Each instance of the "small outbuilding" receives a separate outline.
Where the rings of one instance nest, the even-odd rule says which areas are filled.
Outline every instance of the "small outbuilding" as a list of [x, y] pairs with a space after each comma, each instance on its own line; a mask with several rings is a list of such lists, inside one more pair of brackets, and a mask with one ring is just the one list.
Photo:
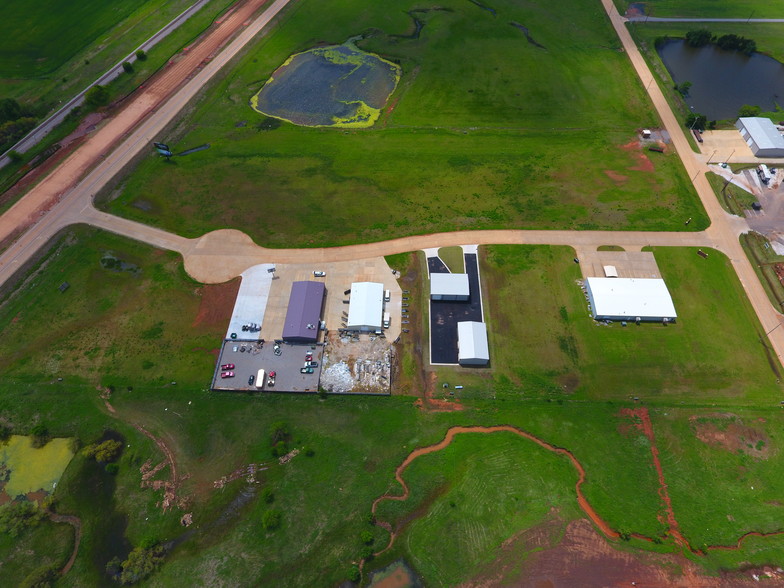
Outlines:
[[383, 283], [367, 282], [360, 282], [351, 284], [349, 311], [346, 326], [348, 330], [365, 332], [376, 331], [382, 329], [382, 323], [384, 296], [384, 287]]
[[431, 300], [450, 301], [468, 301], [470, 297], [470, 290], [468, 274], [440, 273], [432, 273], [430, 276], [430, 294]]
[[738, 119], [735, 126], [740, 131], [741, 135], [756, 157], [784, 157], [784, 138], [781, 133], [770, 119], [761, 117], [743, 117]]
[[489, 351], [486, 326], [484, 322], [469, 321], [457, 322], [458, 338], [458, 362], [460, 365], [481, 366], [487, 366], [489, 362]]
[[283, 340], [289, 342], [311, 343], [317, 341], [320, 321], [326, 289], [323, 282], [307, 281], [296, 281], [292, 285], [282, 336]]
[[593, 316], [596, 320], [662, 322], [674, 322], [677, 316], [672, 299], [664, 281], [660, 279], [620, 278], [607, 278], [591, 277], [586, 279], [585, 284]]

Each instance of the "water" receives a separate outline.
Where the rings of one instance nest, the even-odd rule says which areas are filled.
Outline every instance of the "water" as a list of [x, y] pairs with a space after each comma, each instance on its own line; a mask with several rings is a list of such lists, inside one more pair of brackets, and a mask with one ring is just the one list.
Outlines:
[[776, 110], [777, 103], [784, 106], [784, 65], [772, 58], [758, 53], [747, 56], [739, 52], [725, 51], [713, 45], [698, 48], [690, 47], [682, 40], [670, 40], [657, 50], [676, 84], [688, 81], [693, 84], [685, 101], [697, 112], [706, 115], [709, 120], [737, 119], [740, 107], [746, 104], [760, 106], [763, 112]]

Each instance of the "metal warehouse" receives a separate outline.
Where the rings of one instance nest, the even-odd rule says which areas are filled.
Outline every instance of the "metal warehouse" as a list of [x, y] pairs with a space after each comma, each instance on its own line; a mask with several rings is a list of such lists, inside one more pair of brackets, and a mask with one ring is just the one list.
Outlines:
[[662, 321], [666, 322], [675, 320], [677, 316], [671, 297], [666, 285], [662, 279], [621, 278], [605, 278], [592, 277], [585, 279], [586, 290], [592, 309], [593, 316], [597, 320]]
[[750, 148], [756, 157], [784, 157], [784, 138], [770, 119], [759, 117], [743, 117], [738, 120], [735, 125]]
[[489, 363], [489, 352], [486, 326], [484, 322], [469, 321], [457, 322], [458, 338], [458, 363], [462, 365], [485, 366]]
[[469, 279], [467, 274], [441, 273], [431, 273], [430, 278], [431, 300], [458, 301], [467, 301], [470, 297]]
[[346, 329], [365, 332], [380, 330], [382, 326], [382, 320], [384, 292], [384, 284], [374, 282], [358, 282], [351, 285], [349, 312], [346, 324]]
[[295, 281], [292, 285], [282, 336], [284, 341], [293, 342], [313, 342], [317, 341], [324, 298], [326, 294], [324, 283], [311, 281]]

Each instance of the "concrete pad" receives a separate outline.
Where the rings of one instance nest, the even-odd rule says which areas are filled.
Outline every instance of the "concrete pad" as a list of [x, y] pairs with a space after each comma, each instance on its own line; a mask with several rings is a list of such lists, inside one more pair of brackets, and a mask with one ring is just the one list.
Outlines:
[[630, 251], [590, 251], [582, 250], [580, 256], [580, 266], [584, 278], [593, 277], [605, 277], [604, 266], [614, 266], [619, 278], [662, 278], [654, 256], [652, 252]]
[[475, 245], [462, 245], [461, 247], [463, 251], [464, 255], [467, 254], [478, 254], [478, 245], [474, 244]]
[[268, 301], [268, 297], [273, 279], [273, 274], [268, 271], [276, 266], [272, 264], [260, 264], [247, 269], [241, 274], [242, 280], [228, 328], [226, 338], [230, 338], [232, 333], [236, 333], [237, 337], [241, 339], [259, 339], [259, 333], [242, 332], [242, 325], [250, 323], [263, 324]]
[[[390, 313], [391, 323], [385, 334], [390, 341], [394, 341], [400, 334], [401, 326], [399, 318], [401, 313], [402, 291], [390, 268], [383, 257], [346, 262], [325, 262], [301, 264], [276, 264], [275, 278], [271, 285], [264, 322], [259, 336], [268, 341], [281, 338], [293, 281], [324, 281], [326, 289], [325, 305], [322, 316], [328, 330], [338, 330], [344, 321], [342, 313], [348, 312], [349, 304], [342, 302], [349, 299], [349, 295], [343, 292], [350, 289], [352, 282], [370, 281], [383, 283], [385, 290], [390, 290], [390, 301], [384, 304], [384, 311]], [[325, 277], [317, 278], [313, 276], [313, 271], [322, 271], [326, 273]]]
[[698, 145], [701, 153], [707, 158], [705, 161], [717, 162], [742, 163], [752, 163], [770, 161], [770, 159], [760, 159], [756, 158], [750, 148], [742, 137], [739, 131], [734, 130], [708, 130], [702, 133], [703, 143]]

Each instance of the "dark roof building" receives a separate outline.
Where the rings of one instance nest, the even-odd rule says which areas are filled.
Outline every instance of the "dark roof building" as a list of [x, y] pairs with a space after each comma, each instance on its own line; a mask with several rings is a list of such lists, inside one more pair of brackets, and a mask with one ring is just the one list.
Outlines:
[[284, 341], [299, 342], [313, 342], [317, 340], [324, 298], [326, 294], [324, 283], [311, 281], [293, 282], [282, 336]]

